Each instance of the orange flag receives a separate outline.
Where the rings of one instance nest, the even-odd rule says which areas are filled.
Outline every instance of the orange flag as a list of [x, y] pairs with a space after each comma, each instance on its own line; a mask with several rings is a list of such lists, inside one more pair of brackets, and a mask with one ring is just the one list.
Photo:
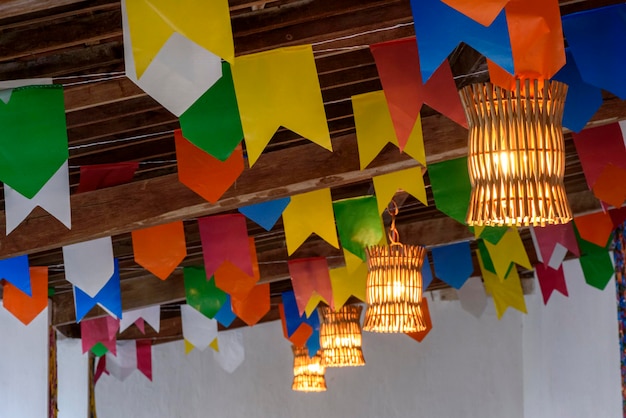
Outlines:
[[281, 302], [278, 307], [281, 320], [284, 337], [292, 343], [298, 347], [304, 347], [307, 341], [313, 333], [313, 329], [310, 325], [306, 323], [302, 323], [293, 334], [289, 338], [286, 323], [286, 319], [284, 310], [284, 306]]
[[600, 247], [606, 247], [610, 236], [614, 228], [612, 219], [608, 213], [599, 212], [590, 214], [582, 216], [574, 217], [574, 222], [580, 236], [584, 240], [595, 244]]
[[253, 272], [253, 276], [249, 276], [238, 267], [228, 261], [224, 262], [214, 273], [215, 283], [217, 287], [230, 295], [234, 298], [243, 299], [250, 293], [260, 279], [260, 274], [258, 266], [258, 260], [254, 238], [249, 236], [250, 254]]
[[134, 231], [131, 234], [135, 261], [144, 268], [163, 280], [167, 279], [174, 270], [187, 255], [184, 228], [182, 220], [166, 224]]
[[269, 312], [270, 308], [270, 288], [269, 283], [257, 284], [245, 297], [235, 297], [235, 295], [231, 295], [231, 300], [233, 312], [248, 325], [253, 326]]
[[175, 141], [179, 180], [185, 185], [211, 203], [217, 202], [236, 180], [244, 169], [243, 151], [240, 144], [227, 160], [222, 162], [194, 145], [182, 136], [182, 132], [179, 128], [175, 133]]
[[32, 298], [8, 282], [4, 285], [3, 296], [3, 306], [17, 318], [26, 325], [36, 318], [48, 305], [48, 267], [30, 267]]
[[426, 298], [422, 298], [422, 301], [420, 305], [426, 327], [426, 329], [422, 331], [418, 332], [411, 333], [407, 333], [408, 336], [419, 342], [421, 342], [432, 329], [432, 322], [429, 310], [428, 302]]

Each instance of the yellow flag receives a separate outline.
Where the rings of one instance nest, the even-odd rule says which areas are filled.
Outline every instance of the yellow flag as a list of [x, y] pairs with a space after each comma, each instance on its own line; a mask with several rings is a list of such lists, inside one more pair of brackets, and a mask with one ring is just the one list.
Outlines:
[[185, 338], [184, 342], [185, 350], [185, 355], [187, 355], [195, 348], [194, 345], [187, 340]]
[[215, 352], [219, 352], [219, 347], [218, 338], [215, 338], [209, 345]]
[[330, 189], [321, 189], [319, 190], [290, 197], [292, 199], [282, 214], [288, 253], [290, 255], [314, 232], [327, 242], [336, 248], [339, 247], [335, 225], [334, 215], [331, 197]]
[[331, 269], [330, 274], [334, 303], [334, 310], [339, 311], [343, 305], [347, 302], [351, 295], [363, 301], [366, 299], [366, 285], [368, 272], [366, 263], [362, 263], [353, 273], [349, 273], [346, 267]]
[[512, 263], [518, 264], [530, 270], [533, 269], [522, 241], [516, 228], [510, 228], [496, 244], [492, 244], [486, 240], [484, 242], [495, 269], [497, 277], [503, 280], [506, 278]]
[[315, 63], [311, 45], [281, 48], [236, 58], [232, 73], [250, 166], [254, 164], [278, 128], [282, 126], [323, 147], [332, 151], [332, 147]]
[[326, 301], [319, 293], [315, 292], [314, 291], [308, 302], [305, 308], [305, 313], [307, 317], [310, 317], [314, 310], [316, 309], [320, 302], [325, 302], [323, 303], [329, 304], [330, 301]]
[[351, 274], [358, 269], [362, 265], [367, 263], [356, 255], [347, 250], [343, 249], [344, 258], [348, 274]]
[[486, 292], [493, 297], [495, 307], [498, 318], [500, 319], [509, 306], [527, 314], [523, 291], [518, 273], [516, 268], [512, 268], [505, 280], [502, 281], [493, 273], [484, 268], [480, 254], [476, 254], [479, 262], [484, 282]]
[[232, 64], [234, 60], [234, 48], [228, 0], [179, 0], [175, 1], [167, 0], [126, 0], [126, 11], [128, 18], [132, 48], [137, 76], [139, 79], [156, 55], [172, 34], [176, 32]]
[[[352, 97], [352, 101], [361, 171], [365, 169], [383, 149], [389, 141], [398, 147], [397, 138], [383, 90], [358, 95]], [[412, 132], [404, 149], [405, 153], [426, 167], [426, 161], [422, 131], [421, 120], [418, 115]]]
[[416, 167], [373, 177], [373, 182], [376, 195], [379, 213], [383, 213], [397, 191], [401, 189], [410, 194], [425, 205], [428, 205], [426, 191], [423, 178], [423, 171], [421, 167]]

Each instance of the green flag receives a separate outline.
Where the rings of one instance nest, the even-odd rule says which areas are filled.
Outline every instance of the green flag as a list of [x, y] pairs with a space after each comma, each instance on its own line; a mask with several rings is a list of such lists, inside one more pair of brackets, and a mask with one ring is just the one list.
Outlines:
[[227, 294], [220, 289], [216, 287], [214, 278], [207, 279], [205, 269], [200, 267], [184, 267], [184, 284], [187, 304], [194, 308], [209, 318], [213, 318], [221, 308], [227, 299]]

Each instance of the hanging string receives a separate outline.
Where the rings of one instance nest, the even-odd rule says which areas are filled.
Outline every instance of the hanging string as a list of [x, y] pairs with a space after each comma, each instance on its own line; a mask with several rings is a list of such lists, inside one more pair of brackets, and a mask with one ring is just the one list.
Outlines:
[[386, 210], [391, 217], [391, 223], [388, 235], [389, 240], [391, 245], [403, 245], [399, 241], [399, 233], [396, 227], [396, 217], [399, 213], [399, 209], [396, 202], [392, 199], [389, 205]]

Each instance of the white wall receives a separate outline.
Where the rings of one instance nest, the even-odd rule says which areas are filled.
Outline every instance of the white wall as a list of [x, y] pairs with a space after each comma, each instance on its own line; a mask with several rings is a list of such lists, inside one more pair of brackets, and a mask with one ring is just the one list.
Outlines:
[[48, 416], [48, 308], [39, 314], [27, 327], [0, 306], [0, 337], [2, 344], [0, 355], [0, 418], [42, 418]]
[[603, 292], [586, 285], [578, 259], [565, 262], [564, 269], [568, 287], [569, 299], [555, 292], [545, 308], [540, 294], [525, 297], [529, 314], [524, 319], [523, 348], [524, 360], [524, 399], [525, 417], [530, 418], [622, 417], [619, 345], [614, 280], [609, 283]]
[[89, 391], [88, 382], [88, 355], [82, 353], [82, 345], [80, 339], [69, 339], [59, 335], [57, 338], [57, 364], [58, 386], [57, 406], [58, 408], [58, 418], [86, 418], [88, 414], [88, 395]]

